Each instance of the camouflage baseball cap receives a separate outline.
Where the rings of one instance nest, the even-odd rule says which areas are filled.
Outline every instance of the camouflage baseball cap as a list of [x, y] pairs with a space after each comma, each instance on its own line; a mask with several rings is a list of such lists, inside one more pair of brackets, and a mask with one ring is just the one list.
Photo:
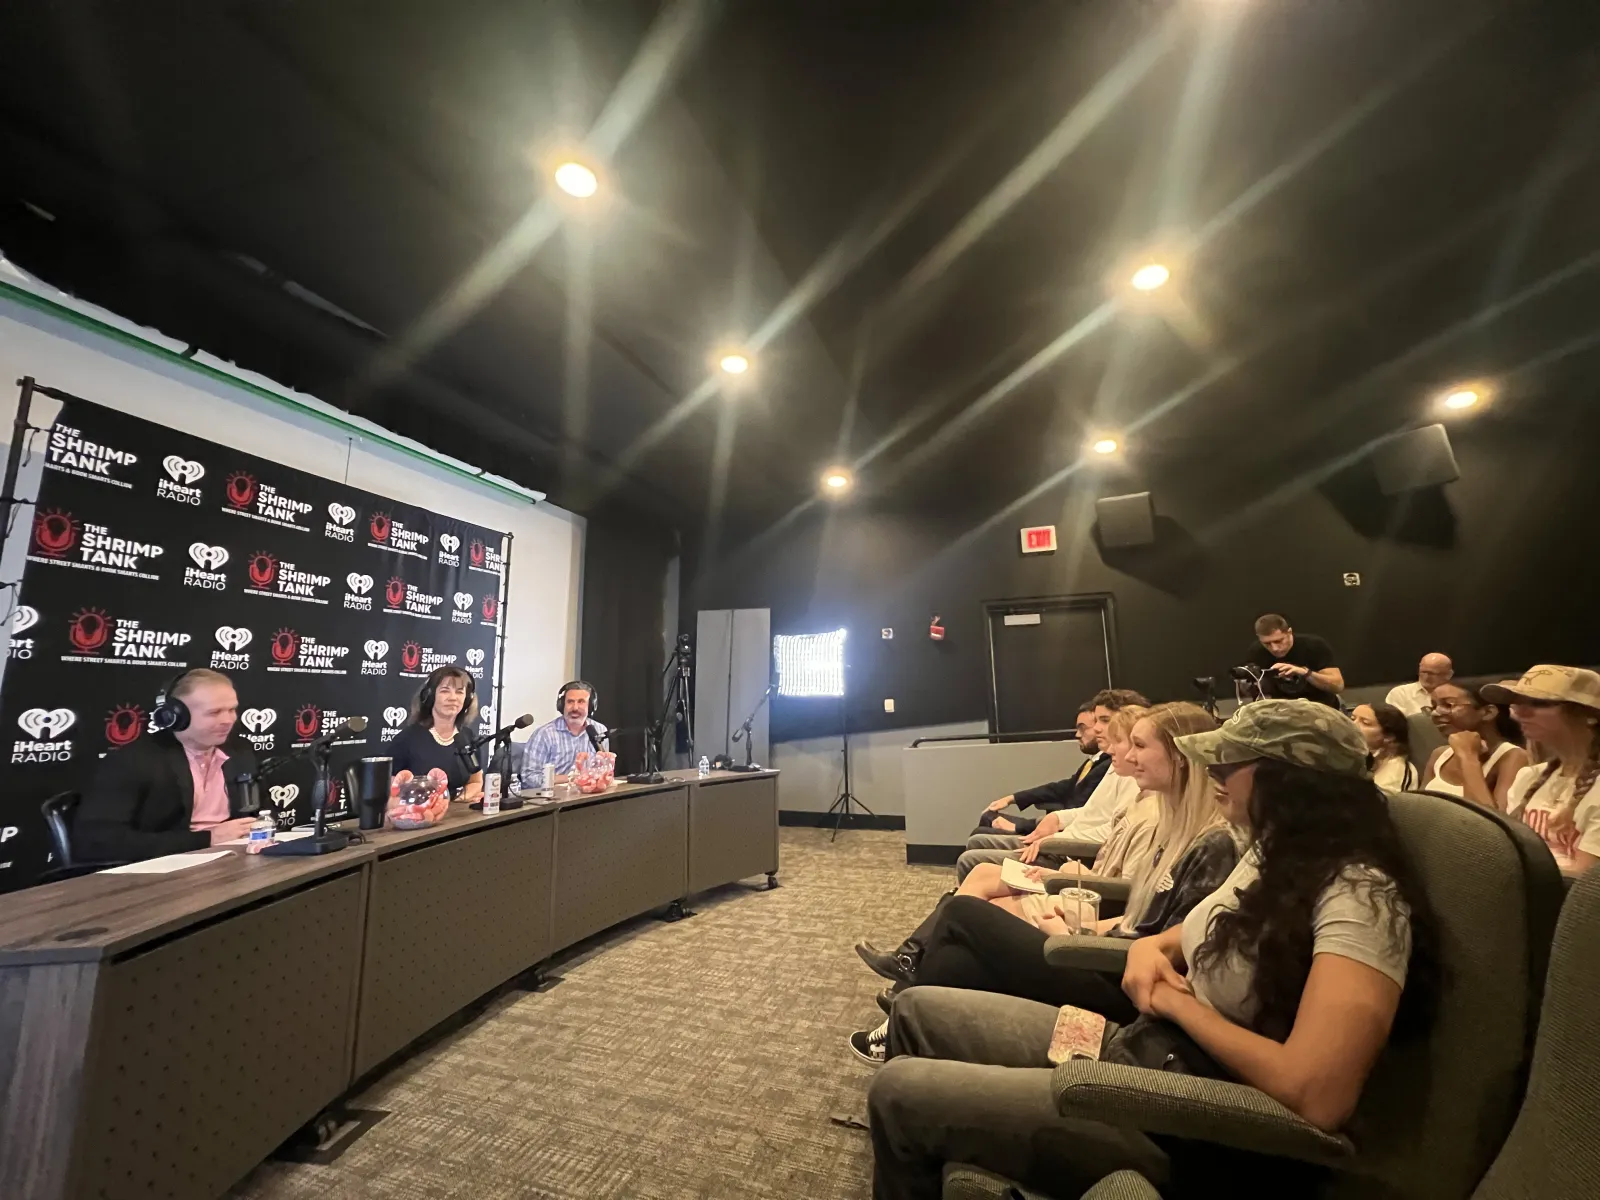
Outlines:
[[1331, 706], [1305, 699], [1286, 700], [1265, 700], [1242, 705], [1218, 730], [1176, 737], [1175, 744], [1186, 756], [1206, 766], [1269, 758], [1318, 770], [1369, 779], [1368, 751], [1364, 738], [1352, 720]]
[[1510, 680], [1481, 688], [1484, 697], [1494, 703], [1505, 705], [1521, 700], [1565, 702], [1600, 710], [1600, 674], [1590, 670], [1567, 666], [1543, 664], [1530, 667], [1519, 680]]

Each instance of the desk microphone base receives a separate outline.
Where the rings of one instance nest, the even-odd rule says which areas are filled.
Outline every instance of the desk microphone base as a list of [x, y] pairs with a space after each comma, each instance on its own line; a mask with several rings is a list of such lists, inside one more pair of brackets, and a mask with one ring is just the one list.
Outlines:
[[730, 772], [743, 773], [751, 773], [763, 771], [765, 768], [758, 764], [751, 762], [741, 764], [735, 763], [726, 766], [724, 769]]
[[348, 846], [350, 839], [349, 834], [336, 830], [328, 830], [322, 834], [288, 841], [276, 841], [267, 846], [260, 852], [264, 855], [287, 856], [311, 856], [343, 850]]
[[665, 777], [658, 772], [646, 772], [628, 775], [625, 781], [632, 784], [657, 784], [665, 782]]

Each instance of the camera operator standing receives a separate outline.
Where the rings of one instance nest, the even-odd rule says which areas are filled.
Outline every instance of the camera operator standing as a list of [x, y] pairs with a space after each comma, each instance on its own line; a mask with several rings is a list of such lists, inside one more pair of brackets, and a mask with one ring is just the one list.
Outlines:
[[1270, 613], [1257, 618], [1254, 628], [1258, 643], [1247, 656], [1244, 662], [1262, 670], [1261, 686], [1264, 698], [1313, 700], [1335, 707], [1339, 706], [1338, 694], [1346, 687], [1342, 673], [1335, 663], [1334, 651], [1326, 640], [1314, 634], [1296, 636], [1285, 616]]

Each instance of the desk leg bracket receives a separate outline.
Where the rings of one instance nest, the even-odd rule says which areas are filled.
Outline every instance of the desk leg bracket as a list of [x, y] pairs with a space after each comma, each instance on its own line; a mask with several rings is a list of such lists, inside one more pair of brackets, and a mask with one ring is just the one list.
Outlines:
[[666, 908], [661, 918], [664, 922], [673, 923], [697, 915], [693, 910], [687, 909], [680, 898], [671, 902]]

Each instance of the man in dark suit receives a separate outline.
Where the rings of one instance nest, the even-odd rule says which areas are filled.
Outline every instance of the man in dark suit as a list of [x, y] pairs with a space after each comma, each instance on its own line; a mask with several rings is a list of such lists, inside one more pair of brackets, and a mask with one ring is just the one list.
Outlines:
[[72, 829], [73, 854], [86, 861], [134, 861], [193, 850], [247, 836], [253, 817], [230, 814], [227, 782], [256, 769], [255, 753], [243, 739], [232, 736], [238, 713], [238, 698], [226, 675], [206, 669], [194, 669], [174, 680], [152, 721], [161, 730], [107, 754], [81, 804]]

